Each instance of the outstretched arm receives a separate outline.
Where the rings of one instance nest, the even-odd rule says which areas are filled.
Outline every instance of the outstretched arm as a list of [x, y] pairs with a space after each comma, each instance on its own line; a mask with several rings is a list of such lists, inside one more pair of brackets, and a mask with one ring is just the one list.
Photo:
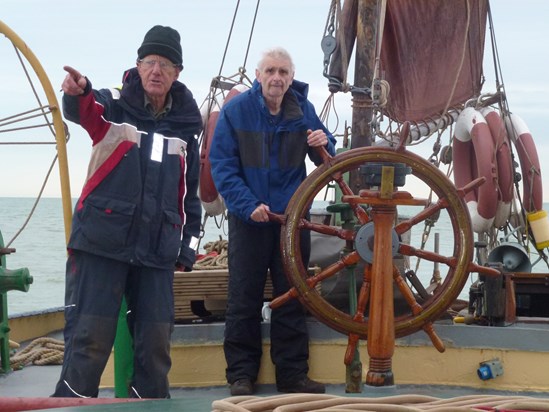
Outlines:
[[87, 131], [94, 142], [94, 144], [103, 138], [110, 125], [101, 117], [104, 111], [104, 106], [96, 104], [95, 98], [92, 92], [91, 82], [77, 70], [69, 66], [64, 66], [64, 70], [68, 72], [62, 84], [62, 89], [64, 93], [63, 100], [63, 113], [67, 119], [81, 125]]

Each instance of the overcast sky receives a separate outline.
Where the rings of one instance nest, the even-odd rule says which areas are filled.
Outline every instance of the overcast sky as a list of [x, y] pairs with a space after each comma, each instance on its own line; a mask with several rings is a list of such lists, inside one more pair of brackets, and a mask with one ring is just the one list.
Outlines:
[[[65, 74], [62, 66], [71, 65], [87, 76], [97, 88], [119, 85], [123, 71], [135, 64], [136, 53], [146, 31], [155, 24], [170, 25], [181, 33], [185, 68], [179, 79], [192, 90], [199, 106], [208, 94], [211, 79], [219, 74], [237, 0], [182, 0], [146, 2], [123, 0], [95, 0], [87, 2], [60, 0], [2, 0], [0, 20], [14, 31], [34, 53], [43, 67], [60, 101], [59, 89]], [[323, 55], [320, 47], [331, 0], [265, 0], [261, 1], [249, 52], [247, 46], [256, 6], [256, 0], [240, 0], [240, 8], [221, 74], [227, 76], [234, 75], [243, 65], [251, 78], [261, 51], [270, 46], [280, 45], [288, 49], [294, 58], [297, 78], [311, 84], [310, 98], [319, 112], [328, 96], [327, 82], [323, 75]], [[498, 0], [491, 2], [497, 43], [510, 109], [523, 118], [534, 136], [543, 171], [549, 154], [546, 120], [549, 116], [547, 100], [549, 81], [547, 74], [549, 29], [546, 23], [549, 13], [549, 0]], [[52, 146], [0, 146], [0, 169], [3, 177], [0, 196], [36, 196], [54, 154]], [[10, 41], [0, 36], [0, 91], [0, 119], [36, 106]], [[68, 123], [71, 138], [68, 147], [72, 192], [73, 198], [79, 195], [85, 177], [91, 146], [89, 138], [76, 124]], [[340, 120], [351, 122], [349, 96], [338, 96]], [[59, 196], [59, 176], [54, 172], [45, 190], [45, 196]], [[493, 70], [484, 69], [487, 79], [484, 92], [493, 92]], [[544, 184], [544, 199], [549, 200], [549, 177]], [[488, 38], [486, 50], [491, 53]]]

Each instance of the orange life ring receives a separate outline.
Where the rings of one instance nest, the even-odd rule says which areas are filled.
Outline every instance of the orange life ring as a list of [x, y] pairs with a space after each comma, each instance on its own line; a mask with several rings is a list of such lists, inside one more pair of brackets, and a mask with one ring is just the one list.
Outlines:
[[510, 143], [503, 120], [496, 109], [488, 107], [479, 110], [486, 120], [491, 134], [494, 141], [496, 156], [498, 183], [498, 204], [493, 225], [497, 228], [505, 226], [509, 219], [511, 214], [511, 207], [514, 196], [514, 169]]
[[465, 108], [458, 117], [454, 131], [453, 147], [454, 181], [457, 187], [462, 187], [479, 177], [485, 177], [487, 181], [475, 190], [468, 193], [465, 198], [471, 217], [473, 231], [477, 233], [483, 233], [489, 230], [493, 224], [498, 204], [497, 167], [494, 141], [487, 123], [482, 114], [473, 108]]
[[211, 165], [209, 159], [209, 152], [216, 124], [220, 111], [220, 106], [216, 101], [212, 101], [210, 110], [203, 117], [205, 127], [200, 154], [199, 194], [202, 205], [207, 215], [212, 216], [216, 216], [224, 212], [224, 204], [223, 200], [217, 191], [211, 175]]
[[[209, 153], [216, 125], [219, 115], [221, 107], [215, 100], [209, 109], [209, 114], [203, 115], [205, 126], [200, 154], [199, 194], [202, 205], [207, 215], [212, 216], [216, 216], [222, 214], [225, 209], [225, 205], [223, 199], [216, 189], [211, 173], [211, 164], [209, 158]], [[223, 101], [222, 105], [226, 103], [235, 96], [248, 89], [248, 86], [241, 84], [235, 84], [231, 89]]]
[[524, 121], [518, 115], [510, 114], [506, 121], [507, 129], [515, 147], [518, 155], [522, 173], [523, 195], [522, 199], [525, 210], [529, 213], [534, 212], [541, 211], [543, 206], [543, 192], [541, 176], [540, 164], [536, 148], [530, 131]]

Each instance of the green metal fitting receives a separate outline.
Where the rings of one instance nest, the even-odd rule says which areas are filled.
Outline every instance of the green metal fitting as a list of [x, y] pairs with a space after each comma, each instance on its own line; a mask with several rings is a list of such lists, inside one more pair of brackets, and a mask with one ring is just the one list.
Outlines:
[[6, 269], [6, 255], [15, 252], [15, 249], [4, 247], [4, 243], [2, 235], [0, 230], [0, 322], [0, 373], [6, 373], [11, 371], [10, 360], [9, 334], [10, 330], [8, 322], [7, 292], [13, 290], [18, 290], [23, 292], [27, 292], [33, 279], [29, 272], [28, 268], [23, 268], [12, 270]]

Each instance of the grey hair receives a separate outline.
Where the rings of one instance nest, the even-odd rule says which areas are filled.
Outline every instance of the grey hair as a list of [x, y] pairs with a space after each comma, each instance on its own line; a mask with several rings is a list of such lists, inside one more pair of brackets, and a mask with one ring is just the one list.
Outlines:
[[263, 70], [265, 61], [268, 58], [272, 58], [278, 60], [287, 60], [290, 64], [292, 73], [295, 73], [295, 67], [291, 56], [287, 50], [281, 47], [274, 47], [263, 51], [262, 56], [257, 65], [257, 70]]

